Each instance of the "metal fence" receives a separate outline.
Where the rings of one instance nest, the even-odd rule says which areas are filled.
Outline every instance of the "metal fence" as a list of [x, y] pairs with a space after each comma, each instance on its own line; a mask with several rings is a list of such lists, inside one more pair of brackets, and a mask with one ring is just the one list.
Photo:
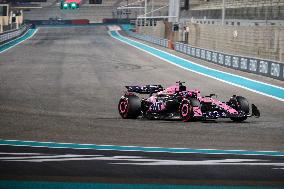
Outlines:
[[163, 47], [167, 47], [166, 48], [168, 47], [168, 43], [169, 43], [167, 39], [161, 38], [156, 37], [152, 36], [137, 34], [133, 32], [128, 32], [128, 34], [132, 37], [145, 41], [159, 45]]
[[268, 60], [249, 57], [240, 56], [228, 54], [223, 53], [205, 49], [192, 46], [183, 43], [177, 42], [175, 44], [175, 50], [191, 56], [197, 58], [210, 62], [227, 67], [228, 67], [242, 71], [248, 72], [273, 78], [280, 80], [284, 80], [284, 63]]
[[[204, 60], [212, 63], [231, 68], [238, 70], [256, 74], [265, 76], [284, 81], [284, 63], [275, 61], [268, 60], [249, 57], [234, 55], [218, 52], [189, 45], [184, 43], [176, 42], [174, 45], [175, 50], [196, 58]], [[143, 35], [132, 32], [126, 32], [131, 36], [135, 38], [159, 45], [168, 48], [169, 46], [169, 41], [166, 39], [151, 36]]]
[[17, 28], [17, 24], [15, 23], [10, 23], [12, 24], [4, 25], [3, 26], [3, 32], [8, 32], [14, 30], [18, 29]]
[[21, 35], [25, 32], [30, 28], [30, 25], [25, 25], [20, 28], [16, 30], [12, 30], [7, 32], [5, 32], [1, 34], [0, 35], [0, 45], [8, 41], [17, 37]]

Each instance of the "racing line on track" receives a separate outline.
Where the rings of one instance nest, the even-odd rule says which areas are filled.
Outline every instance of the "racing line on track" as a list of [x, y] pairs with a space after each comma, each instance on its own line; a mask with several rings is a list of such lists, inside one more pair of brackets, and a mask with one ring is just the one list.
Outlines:
[[109, 31], [109, 35], [114, 38], [122, 42], [132, 46], [154, 56], [165, 61], [187, 70], [194, 72], [198, 74], [212, 78], [238, 87], [246, 89], [250, 91], [270, 97], [284, 102], [284, 89], [281, 87], [254, 80], [244, 77], [224, 72], [204, 66], [195, 63], [161, 50], [155, 48], [137, 41], [128, 38], [121, 35], [116, 31]]

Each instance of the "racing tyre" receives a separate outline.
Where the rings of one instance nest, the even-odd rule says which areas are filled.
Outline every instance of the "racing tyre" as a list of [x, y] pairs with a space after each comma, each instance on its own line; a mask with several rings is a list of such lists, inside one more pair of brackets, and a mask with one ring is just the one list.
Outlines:
[[194, 102], [190, 102], [197, 99], [192, 99], [190, 100], [183, 100], [180, 105], [179, 109], [180, 113], [180, 116], [183, 122], [194, 121], [194, 119], [193, 115], [194, 115], [192, 103], [196, 103]]
[[141, 113], [141, 104], [140, 100], [138, 96], [132, 95], [134, 96], [123, 96], [120, 100], [118, 105], [118, 109], [119, 113], [120, 114], [122, 118], [127, 119], [136, 119]]
[[[237, 96], [232, 102], [234, 105], [236, 110], [238, 111], [242, 111], [246, 114], [249, 114], [250, 109], [249, 107], [249, 103], [246, 98], [245, 98], [241, 96]], [[247, 119], [247, 116], [246, 115], [242, 117], [231, 117], [230, 119], [233, 121], [237, 122], [241, 122]]]

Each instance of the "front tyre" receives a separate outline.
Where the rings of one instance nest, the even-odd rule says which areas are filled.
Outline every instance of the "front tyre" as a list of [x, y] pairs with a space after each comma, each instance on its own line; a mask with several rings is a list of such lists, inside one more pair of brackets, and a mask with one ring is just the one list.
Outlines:
[[247, 119], [247, 113], [248, 115], [250, 110], [249, 107], [249, 103], [247, 99], [241, 96], [235, 96], [237, 97], [233, 100], [230, 100], [234, 107], [238, 112], [241, 112], [245, 114], [244, 116], [240, 117], [231, 117], [230, 119], [235, 122], [241, 122]]
[[135, 95], [131, 96], [123, 96], [119, 101], [118, 105], [118, 109], [119, 113], [123, 119], [136, 119], [141, 113], [141, 103], [139, 97]]

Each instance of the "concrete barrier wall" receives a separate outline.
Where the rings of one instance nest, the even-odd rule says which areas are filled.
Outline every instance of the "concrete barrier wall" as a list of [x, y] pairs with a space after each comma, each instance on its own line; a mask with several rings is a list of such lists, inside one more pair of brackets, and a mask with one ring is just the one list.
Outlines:
[[148, 35], [157, 37], [161, 38], [165, 38], [165, 27], [166, 27], [164, 22], [162, 21], [157, 21], [155, 26], [138, 26], [137, 28], [137, 32], [144, 35]]
[[267, 59], [284, 62], [284, 27], [270, 26], [222, 26], [212, 25], [192, 24], [188, 24], [189, 28], [189, 35], [188, 44], [199, 47], [227, 53], [253, 57]]
[[[191, 45], [212, 50], [226, 53], [265, 59], [284, 62], [284, 26], [229, 26], [211, 25], [188, 23], [187, 25], [189, 28], [189, 34], [188, 41], [185, 42]], [[181, 28], [178, 32], [173, 32], [170, 24], [165, 23], [161, 21], [156, 27], [148, 26], [142, 26], [138, 27], [138, 33], [145, 35], [150, 35], [163, 38], [166, 38], [175, 42], [178, 41], [184, 41], [183, 34], [183, 30]]]

